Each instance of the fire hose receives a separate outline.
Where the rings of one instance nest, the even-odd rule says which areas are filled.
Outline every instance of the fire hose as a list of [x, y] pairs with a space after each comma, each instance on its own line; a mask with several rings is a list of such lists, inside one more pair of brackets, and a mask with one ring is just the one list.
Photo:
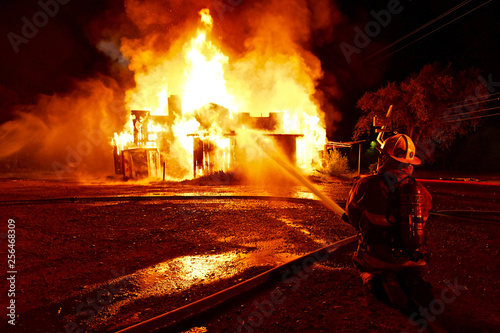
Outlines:
[[[315, 262], [326, 259], [330, 254], [339, 249], [355, 243], [357, 236], [352, 236], [331, 244], [267, 271], [255, 277], [212, 295], [169, 312], [124, 329], [118, 332], [143, 332], [157, 329], [163, 326], [167, 326], [206, 311], [220, 304], [224, 303], [265, 283], [276, 279], [281, 274], [295, 265], [303, 265], [306, 261], [310, 265]], [[133, 196], [129, 197], [109, 197], [73, 198], [8, 201], [0, 202], [0, 205], [15, 205], [33, 203], [43, 204], [50, 203], [74, 203], [86, 201], [132, 201], [155, 200], [218, 199], [253, 199], [276, 200], [277, 198], [269, 197], [260, 197], [240, 196], [236, 197], [214, 196], [191, 196], [187, 197], [179, 196]], [[306, 187], [320, 199], [324, 205], [340, 216], [346, 222], [348, 221], [344, 211], [338, 204], [325, 195], [282, 156], [274, 152], [265, 151], [271, 158], [296, 180]], [[430, 214], [439, 216], [460, 217], [449, 211], [430, 212]], [[289, 201], [304, 201], [309, 199], [278, 198]], [[460, 211], [460, 213], [469, 213], [474, 211]], [[499, 213], [497, 212], [483, 212], [487, 213]]]
[[[254, 288], [277, 277], [277, 276], [295, 265], [301, 265], [303, 268], [306, 260], [311, 263], [326, 259], [332, 252], [342, 247], [352, 244], [357, 240], [357, 236], [352, 236], [342, 240], [331, 244], [267, 271], [253, 278], [205, 298], [172, 311], [122, 330], [118, 332], [143, 332], [149, 330], [158, 328], [158, 327], [200, 312], [212, 307], [221, 302], [224, 302], [244, 292]], [[345, 211], [336, 203], [324, 194], [309, 181], [292, 165], [281, 154], [267, 146], [258, 145], [279, 165], [298, 181], [309, 189], [313, 193], [329, 208], [340, 216], [346, 223], [348, 220]]]
[[[133, 332], [142, 332], [159, 328], [161, 326], [170, 325], [188, 317], [198, 314], [216, 306], [222, 302], [226, 302], [245, 292], [246, 292], [274, 279], [288, 269], [298, 264], [303, 266], [306, 261], [314, 262], [319, 261], [322, 256], [328, 257], [330, 253], [340, 248], [352, 244], [357, 240], [357, 236], [352, 236], [345, 239], [326, 246], [318, 250], [267, 271], [253, 278], [205, 298], [172, 311], [122, 330], [118, 333]], [[348, 220], [345, 211], [335, 202], [325, 195], [317, 188], [280, 154], [269, 149], [263, 149], [269, 156], [269, 157], [279, 165], [300, 183], [305, 186], [321, 200], [324, 205], [339, 215], [346, 223]], [[434, 329], [440, 328], [437, 325], [433, 325]]]
[[262, 273], [250, 279], [194, 302], [166, 313], [118, 331], [118, 333], [126, 333], [135, 332], [140, 333], [154, 330], [163, 327], [177, 324], [181, 321], [211, 309], [223, 303], [236, 299], [237, 297], [266, 283], [277, 279], [285, 272], [292, 269], [293, 266], [305, 267], [321, 260], [325, 260], [335, 251], [353, 244], [357, 240], [357, 236], [352, 236], [324, 247]]
[[[299, 258], [267, 271], [253, 278], [208, 297], [146, 321], [124, 329], [119, 332], [142, 332], [177, 323], [200, 313], [211, 309], [223, 302], [229, 301], [265, 283], [277, 279], [281, 273], [293, 266], [308, 261], [310, 265], [319, 258], [330, 255], [335, 251], [355, 243], [357, 236], [353, 236], [326, 246]], [[300, 198], [294, 198], [259, 196], [177, 196], [128, 196], [63, 198], [24, 200], [0, 201], [0, 205], [52, 204], [56, 203], [60, 204], [73, 203], [123, 201], [177, 200], [205, 200], [209, 199], [218, 200], [236, 199], [245, 200], [266, 200], [271, 201], [280, 200], [297, 203], [310, 202], [317, 202], [316, 200]], [[458, 218], [471, 219], [453, 213], [472, 213], [500, 215], [500, 212], [488, 211], [477, 211], [461, 210], [459, 211], [440, 211], [430, 212], [431, 215], [444, 216]], [[339, 214], [344, 212], [337, 204], [325, 196], [311, 184], [306, 181], [310, 189], [326, 199], [324, 203], [337, 209]], [[485, 220], [493, 222], [493, 220]]]
[[[250, 279], [197, 301], [121, 330], [118, 332], [145, 332], [155, 330], [161, 327], [174, 325], [194, 316], [214, 308], [222, 303], [229, 302], [266, 283], [277, 280], [282, 274], [296, 265], [303, 267], [310, 267], [313, 263], [327, 259], [336, 251], [355, 244], [358, 236], [352, 236], [325, 246], [291, 261], [278, 266], [262, 273]], [[0, 201], [0, 205], [62, 204], [91, 202], [140, 201], [163, 200], [173, 201], [192, 200], [229, 200], [265, 200], [272, 201], [281, 200], [294, 203], [317, 202], [316, 200], [301, 198], [293, 198], [262, 196], [177, 196], [123, 196], [101, 197], [80, 197], [22, 200]], [[343, 210], [332, 200], [328, 200], [329, 204], [343, 214]], [[328, 199], [320, 191], [316, 190], [319, 194]]]
[[296, 167], [289, 162], [281, 153], [274, 149], [269, 145], [265, 143], [261, 139], [257, 141], [258, 146], [276, 163], [281, 167], [291, 176], [300, 183], [306, 187], [321, 200], [324, 205], [329, 208], [337, 214], [346, 222], [348, 222], [348, 220], [344, 210], [336, 203], [331, 199], [324, 194], [313, 184], [304, 176], [298, 171]]

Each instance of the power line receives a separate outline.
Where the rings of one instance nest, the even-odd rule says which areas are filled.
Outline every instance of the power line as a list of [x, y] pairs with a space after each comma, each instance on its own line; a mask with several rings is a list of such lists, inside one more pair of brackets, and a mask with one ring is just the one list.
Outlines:
[[491, 114], [487, 115], [479, 116], [463, 119], [464, 121], [474, 119], [489, 117], [493, 116], [500, 115], [500, 113], [494, 113], [496, 114]]
[[444, 109], [440, 109], [439, 111], [444, 111], [452, 109], [458, 109], [464, 107], [468, 107], [478, 105], [484, 103], [500, 100], [500, 96], [499, 98], [495, 98], [487, 100], [475, 102], [476, 103], [471, 103], [457, 104], [453, 105], [455, 106], [450, 106]]
[[449, 10], [430, 21], [421, 26], [413, 31], [400, 38], [394, 42], [373, 54], [366, 58], [365, 60], [368, 60], [393, 46], [406, 39], [414, 34], [430, 25], [451, 13], [457, 10], [461, 7], [473, 0], [466, 0]]
[[465, 13], [456, 18], [441, 26], [428, 33], [421, 37], [415, 40], [396, 50], [382, 57], [375, 61], [376, 62], [377, 62], [390, 56], [394, 54], [424, 38], [435, 32], [448, 25], [452, 23], [466, 15], [480, 8], [488, 3], [492, 1], [493, 0], [489, 0], [484, 3]]
[[466, 112], [462, 112], [451, 115], [451, 117], [456, 116], [461, 116], [468, 115], [474, 113], [486, 111], [492, 110], [500, 108], [500, 107], [491, 107], [493, 108], [489, 108], [478, 110]]
[[[463, 121], [488, 117], [499, 115], [500, 115], [500, 113], [494, 113], [496, 114], [480, 115], [482, 116], [471, 117], [456, 119], [451, 120], [447, 120], [446, 122]], [[494, 109], [500, 109], [500, 107], [495, 107], [497, 108], [491, 108]]]
[[419, 38], [396, 50], [384, 56], [376, 61], [377, 62], [409, 46], [426, 37], [433, 33], [450, 24], [461, 18], [466, 15], [478, 9], [483, 6], [492, 1], [493, 0], [489, 0], [484, 3], [465, 13], [458, 17], [439, 27]]
[[[455, 105], [456, 107], [468, 105], [472, 105], [482, 103], [500, 99], [500, 96], [499, 98], [495, 98], [484, 100], [478, 102], [472, 103], [468, 103], [466, 104], [464, 103], [466, 99], [459, 101], [449, 103], [446, 105]], [[492, 96], [500, 94], [500, 92], [496, 92], [498, 93], [488, 94], [487, 98], [491, 97]], [[476, 97], [477, 99], [477, 96]]]

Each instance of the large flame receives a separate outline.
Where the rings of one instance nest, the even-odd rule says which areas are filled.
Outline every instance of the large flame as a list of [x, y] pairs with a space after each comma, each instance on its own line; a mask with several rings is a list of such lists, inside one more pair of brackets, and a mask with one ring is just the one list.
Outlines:
[[[182, 99], [184, 112], [190, 113], [195, 110], [211, 102], [227, 107], [231, 110], [233, 107], [233, 97], [227, 93], [226, 82], [224, 76], [224, 67], [228, 62], [228, 57], [225, 55], [207, 39], [207, 34], [210, 33], [212, 22], [207, 10], [200, 11], [205, 28], [199, 30], [197, 36], [190, 41], [186, 46], [186, 80], [183, 89]], [[210, 22], [210, 24], [205, 23]]]
[[[127, 93], [127, 103], [130, 110], [148, 110], [154, 115], [174, 116], [168, 106], [168, 96], [177, 95], [182, 99], [182, 114], [176, 114], [175, 121], [169, 128], [159, 125], [150, 125], [149, 132], [158, 134], [167, 131], [173, 135], [167, 139], [169, 143], [168, 156], [177, 161], [179, 167], [187, 171], [182, 173], [182, 178], [192, 177], [190, 170], [193, 164], [193, 143], [196, 138], [209, 138], [222, 152], [218, 158], [222, 160], [223, 167], [230, 164], [229, 148], [231, 141], [227, 134], [235, 129], [228, 125], [237, 113], [248, 113], [252, 116], [269, 117], [271, 112], [280, 115], [283, 122], [273, 129], [273, 133], [302, 135], [297, 142], [297, 163], [306, 172], [312, 171], [318, 161], [318, 152], [323, 146], [326, 139], [326, 134], [320, 118], [320, 110], [313, 100], [315, 80], [320, 76], [320, 70], [308, 66], [303, 56], [293, 50], [271, 54], [265, 49], [254, 48], [242, 57], [232, 59], [210, 40], [213, 21], [207, 8], [200, 11], [201, 21], [190, 39], [180, 38], [168, 52], [160, 53], [144, 48], [133, 48], [125, 44], [122, 51], [131, 58], [130, 67], [135, 71], [136, 87]], [[133, 117], [121, 134], [115, 134], [114, 143], [120, 151], [133, 146]], [[237, 129], [239, 137], [248, 130], [241, 123]], [[153, 145], [160, 139], [155, 135], [148, 138]]]

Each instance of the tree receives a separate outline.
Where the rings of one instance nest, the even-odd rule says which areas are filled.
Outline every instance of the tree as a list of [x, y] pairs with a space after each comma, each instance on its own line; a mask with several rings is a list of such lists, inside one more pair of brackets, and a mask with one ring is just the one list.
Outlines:
[[416, 144], [419, 155], [429, 162], [433, 161], [433, 153], [436, 148], [442, 149], [449, 148], [456, 137], [464, 135], [475, 129], [481, 121], [475, 117], [482, 114], [484, 107], [482, 101], [488, 97], [488, 90], [478, 70], [472, 69], [454, 73], [449, 65], [445, 67], [436, 63], [424, 66], [420, 72], [411, 75], [399, 84], [392, 82], [374, 92], [367, 92], [358, 100], [357, 105], [362, 114], [355, 126], [353, 137], [357, 141], [362, 135], [370, 132], [373, 117], [376, 116], [384, 118], [389, 107], [393, 104], [393, 109], [391, 117], [393, 131], [406, 134], [411, 137]]

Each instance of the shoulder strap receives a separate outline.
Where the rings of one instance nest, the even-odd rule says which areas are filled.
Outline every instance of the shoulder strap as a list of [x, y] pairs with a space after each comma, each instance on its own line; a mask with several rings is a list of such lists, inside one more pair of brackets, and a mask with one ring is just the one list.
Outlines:
[[[393, 225], [397, 224], [399, 215], [399, 211], [398, 211], [400, 203], [400, 189], [402, 184], [406, 181], [410, 182], [415, 180], [409, 174], [400, 180], [399, 180], [394, 184], [387, 184], [389, 188], [389, 193], [388, 198], [386, 218], [389, 224]], [[397, 221], [391, 222], [390, 217], [393, 216]], [[388, 181], [386, 177], [386, 182]]]

